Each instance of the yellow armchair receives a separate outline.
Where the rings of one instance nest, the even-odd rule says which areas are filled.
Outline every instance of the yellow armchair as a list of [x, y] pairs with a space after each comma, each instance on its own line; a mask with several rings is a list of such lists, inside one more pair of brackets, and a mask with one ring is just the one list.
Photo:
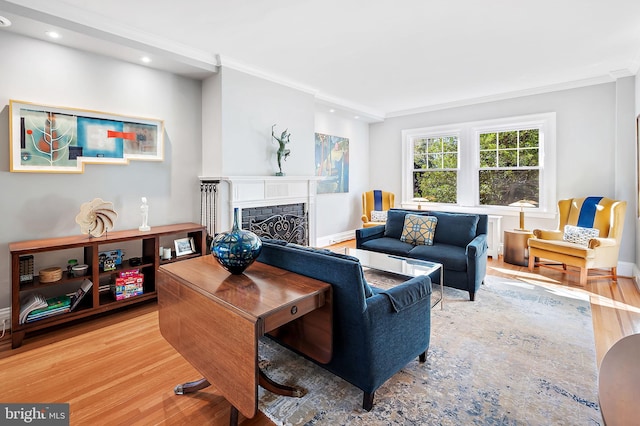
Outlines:
[[368, 191], [362, 194], [362, 203], [363, 213], [362, 215], [363, 227], [371, 227], [380, 225], [384, 225], [387, 221], [372, 221], [371, 212], [374, 211], [387, 211], [394, 207], [394, 203], [395, 197], [393, 193], [379, 190], [371, 190], [373, 191]]
[[[533, 272], [534, 266], [542, 266], [568, 273], [579, 275], [579, 284], [585, 286], [588, 278], [612, 278], [613, 282], [617, 282], [617, 266], [626, 209], [626, 201], [613, 200], [605, 197], [587, 197], [562, 200], [558, 201], [559, 219], [558, 230], [545, 230], [537, 229], [533, 231], [534, 237], [529, 239], [529, 270]], [[610, 269], [610, 274], [589, 276], [589, 269]], [[600, 234], [596, 237], [586, 235], [595, 229]], [[567, 266], [577, 267], [580, 272], [569, 270]], [[571, 239], [564, 231], [578, 236]], [[563, 268], [556, 267], [559, 262]], [[547, 262], [552, 260], [556, 265]]]

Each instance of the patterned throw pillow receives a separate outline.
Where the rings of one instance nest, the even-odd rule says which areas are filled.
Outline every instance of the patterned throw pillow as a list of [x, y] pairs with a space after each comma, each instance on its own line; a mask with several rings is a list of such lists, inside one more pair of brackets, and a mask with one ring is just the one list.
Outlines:
[[403, 230], [400, 240], [415, 245], [433, 245], [433, 241], [435, 233], [437, 221], [438, 219], [433, 216], [428, 216], [408, 214], [405, 217]]
[[569, 242], [575, 243], [584, 246], [588, 246], [589, 241], [591, 238], [595, 238], [599, 236], [599, 230], [594, 228], [587, 228], [569, 225], [565, 225], [564, 231], [563, 240]]
[[374, 222], [386, 222], [387, 220], [387, 211], [380, 211], [372, 210], [371, 213], [371, 221]]

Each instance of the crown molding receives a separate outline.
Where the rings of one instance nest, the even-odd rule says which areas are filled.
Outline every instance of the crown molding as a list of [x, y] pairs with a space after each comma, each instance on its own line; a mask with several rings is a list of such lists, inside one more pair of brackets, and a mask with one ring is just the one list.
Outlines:
[[384, 117], [383, 113], [353, 102], [324, 94], [312, 87], [284, 77], [250, 66], [225, 55], [217, 55], [217, 62], [220, 67], [233, 69], [268, 81], [310, 94], [316, 98], [316, 102], [331, 108], [335, 108], [366, 119], [365, 121], [372, 122], [376, 122], [383, 121]]
[[229, 68], [281, 85], [316, 96], [318, 92], [316, 89], [293, 80], [271, 73], [236, 60], [228, 56], [216, 55], [218, 65], [224, 68]]
[[609, 72], [609, 75], [615, 80], [619, 79], [620, 78], [630, 77], [635, 75], [635, 72], [634, 72], [629, 69], [621, 69], [617, 70], [613, 70]]
[[600, 84], [610, 83], [616, 80], [610, 75], [602, 75], [590, 78], [549, 85], [498, 94], [449, 102], [445, 103], [429, 105], [421, 107], [390, 112], [385, 115], [386, 118], [390, 118], [435, 111], [497, 101], [552, 92], [577, 88]]
[[316, 97], [316, 103], [327, 107], [343, 111], [353, 116], [358, 116], [364, 121], [372, 123], [375, 122], [380, 122], [384, 121], [385, 115], [382, 111], [379, 111], [357, 103], [351, 102], [347, 100], [318, 93]]

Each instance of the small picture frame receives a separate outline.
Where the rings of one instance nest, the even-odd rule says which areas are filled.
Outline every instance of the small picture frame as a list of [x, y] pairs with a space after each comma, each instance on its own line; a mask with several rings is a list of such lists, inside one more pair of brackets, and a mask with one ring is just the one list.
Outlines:
[[176, 253], [176, 257], [184, 255], [191, 254], [195, 253], [195, 249], [194, 238], [190, 237], [174, 240], [174, 242]]

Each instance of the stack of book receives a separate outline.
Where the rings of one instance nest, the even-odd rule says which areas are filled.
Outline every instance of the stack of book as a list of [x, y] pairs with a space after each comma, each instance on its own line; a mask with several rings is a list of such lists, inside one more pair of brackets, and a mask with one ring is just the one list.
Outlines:
[[31, 293], [22, 300], [19, 318], [19, 323], [23, 324], [47, 318], [74, 310], [83, 298], [92, 288], [93, 284], [89, 279], [85, 279], [78, 290], [74, 293], [69, 295], [63, 295], [46, 299], [42, 294], [35, 292]]
[[46, 318], [70, 311], [71, 298], [66, 295], [46, 299], [40, 294], [34, 293], [27, 297], [26, 302], [21, 305], [20, 318], [20, 323], [31, 322]]
[[27, 315], [33, 310], [42, 308], [47, 306], [47, 301], [45, 297], [39, 293], [29, 293], [21, 302], [20, 308], [19, 323], [22, 324], [26, 322]]

